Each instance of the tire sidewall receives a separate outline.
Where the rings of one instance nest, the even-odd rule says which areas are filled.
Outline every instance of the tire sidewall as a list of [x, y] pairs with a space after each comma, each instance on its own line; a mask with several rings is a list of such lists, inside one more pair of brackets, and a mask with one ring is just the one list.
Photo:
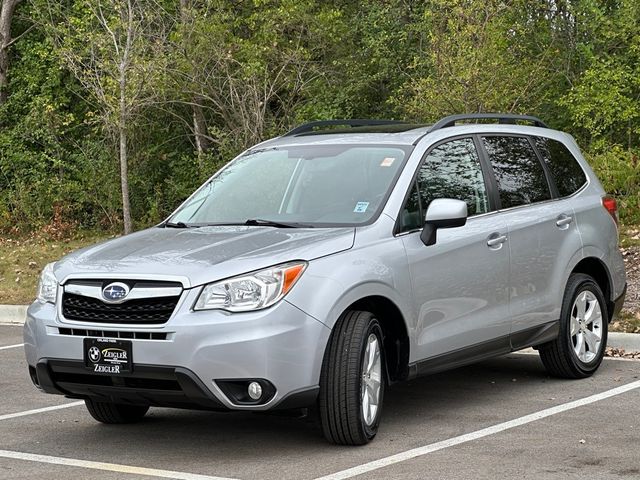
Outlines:
[[358, 419], [364, 434], [369, 441], [377, 434], [382, 412], [384, 401], [384, 394], [386, 382], [386, 374], [383, 337], [381, 326], [376, 318], [372, 317], [369, 322], [367, 329], [363, 337], [363, 342], [361, 346], [360, 363], [358, 370], [358, 377], [360, 380], [360, 390], [362, 387], [362, 381], [364, 365], [364, 358], [366, 350], [366, 345], [371, 332], [377, 336], [380, 350], [381, 364], [381, 380], [379, 404], [375, 420], [371, 425], [367, 425], [364, 419], [362, 409], [362, 401], [361, 390], [358, 391], [359, 398], [358, 403]]
[[[568, 302], [563, 305], [562, 314], [562, 323], [563, 333], [571, 361], [576, 369], [582, 373], [587, 374], [593, 373], [599, 366], [603, 359], [608, 337], [608, 313], [603, 293], [595, 281], [586, 276], [573, 286], [571, 294], [568, 298]], [[599, 304], [602, 314], [602, 338], [599, 351], [595, 358], [590, 362], [586, 363], [580, 360], [575, 352], [571, 335], [571, 314], [574, 303], [580, 294], [586, 291], [592, 293], [596, 298]]]

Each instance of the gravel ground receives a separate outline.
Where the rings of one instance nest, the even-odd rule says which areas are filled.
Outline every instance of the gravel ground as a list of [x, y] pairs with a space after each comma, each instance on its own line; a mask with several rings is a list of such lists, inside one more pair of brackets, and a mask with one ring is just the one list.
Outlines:
[[624, 309], [630, 313], [635, 314], [640, 313], [640, 247], [636, 246], [621, 249], [624, 258], [627, 276], [628, 288], [625, 300]]
[[612, 331], [632, 333], [640, 333], [640, 246], [630, 246], [625, 248], [621, 248], [625, 263], [628, 286], [623, 311], [619, 318], [612, 323], [610, 329]]

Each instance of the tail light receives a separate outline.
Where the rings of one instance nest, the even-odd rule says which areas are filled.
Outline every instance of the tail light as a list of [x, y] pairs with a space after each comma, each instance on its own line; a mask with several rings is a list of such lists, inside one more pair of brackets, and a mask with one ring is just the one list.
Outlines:
[[602, 205], [612, 217], [617, 227], [619, 222], [618, 216], [618, 212], [617, 203], [614, 197], [608, 196], [602, 196]]

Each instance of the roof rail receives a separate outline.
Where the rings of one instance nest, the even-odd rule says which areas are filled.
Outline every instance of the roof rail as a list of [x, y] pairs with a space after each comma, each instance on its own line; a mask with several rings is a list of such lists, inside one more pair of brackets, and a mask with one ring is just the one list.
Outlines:
[[476, 113], [474, 114], [461, 114], [448, 116], [441, 119], [430, 128], [430, 132], [444, 128], [455, 126], [456, 122], [467, 120], [474, 120], [491, 119], [498, 120], [498, 123], [503, 124], [516, 124], [517, 121], [524, 121], [532, 123], [534, 126], [544, 128], [549, 128], [543, 121], [536, 117], [532, 116], [511, 114], [489, 113]]
[[318, 127], [331, 126], [344, 126], [353, 127], [370, 126], [385, 125], [402, 124], [407, 122], [391, 120], [359, 119], [338, 119], [334, 120], [327, 120], [315, 121], [303, 124], [291, 130], [282, 136], [292, 136], [312, 132]]

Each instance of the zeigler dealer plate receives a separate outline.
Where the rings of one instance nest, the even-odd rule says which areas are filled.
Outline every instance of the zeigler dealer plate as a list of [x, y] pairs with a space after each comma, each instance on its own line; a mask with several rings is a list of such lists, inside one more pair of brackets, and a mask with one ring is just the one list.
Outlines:
[[128, 373], [132, 371], [132, 342], [124, 340], [120, 340], [109, 338], [84, 338], [84, 356], [85, 364], [89, 369], [95, 373], [114, 375], [124, 373]]

